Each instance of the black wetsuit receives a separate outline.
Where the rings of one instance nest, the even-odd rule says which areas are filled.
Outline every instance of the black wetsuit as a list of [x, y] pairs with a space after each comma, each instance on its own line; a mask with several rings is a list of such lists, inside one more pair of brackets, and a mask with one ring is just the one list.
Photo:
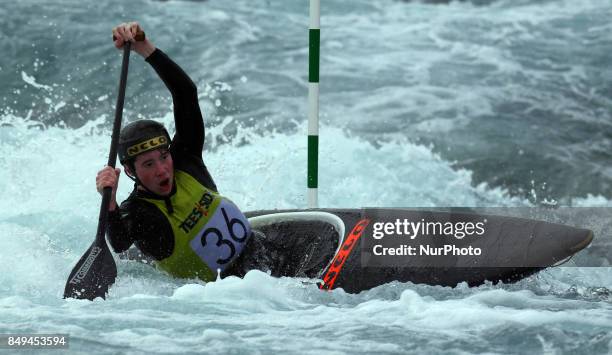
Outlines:
[[[170, 149], [175, 168], [186, 172], [207, 188], [217, 191], [216, 186], [202, 159], [202, 153], [204, 141], [204, 124], [198, 101], [196, 86], [184, 71], [165, 54], [157, 48], [146, 60], [156, 71], [171, 93], [173, 99], [176, 130]], [[110, 244], [116, 252], [126, 251], [133, 243], [146, 255], [158, 260], [169, 257], [172, 253], [174, 246], [174, 236], [170, 225], [161, 211], [154, 205], [140, 199], [145, 198], [165, 200], [168, 209], [172, 209], [169, 199], [135, 188], [129, 197], [123, 202], [119, 208], [109, 214], [109, 221], [107, 233]], [[176, 185], [173, 185], [172, 195], [176, 190]]]
[[[171, 93], [173, 98], [176, 132], [169, 149], [176, 168], [186, 172], [207, 188], [217, 192], [217, 188], [202, 159], [202, 153], [204, 141], [204, 124], [198, 101], [196, 86], [184, 71], [165, 54], [157, 48], [146, 60], [156, 71]], [[277, 235], [265, 236], [255, 230], [238, 259], [223, 274], [242, 276], [250, 270], [256, 269], [270, 272], [274, 276], [318, 277], [333, 256], [339, 240], [322, 239], [308, 235], [281, 236]], [[161, 260], [171, 256], [174, 246], [174, 237], [172, 228], [162, 212], [152, 204], [139, 198], [144, 198], [165, 200], [167, 210], [172, 208], [169, 199], [135, 188], [129, 197], [114, 211], [110, 213], [107, 235], [113, 249], [118, 253], [127, 251], [134, 243], [147, 259]], [[174, 185], [172, 195], [177, 190]]]

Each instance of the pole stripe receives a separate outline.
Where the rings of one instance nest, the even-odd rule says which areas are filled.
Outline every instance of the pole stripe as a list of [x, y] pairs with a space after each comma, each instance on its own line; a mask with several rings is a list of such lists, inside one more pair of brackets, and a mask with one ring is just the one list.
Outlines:
[[320, 27], [320, 0], [310, 0], [310, 28], [313, 29], [319, 29]]
[[309, 83], [319, 83], [319, 67], [320, 45], [320, 29], [310, 29], [309, 32]]
[[318, 147], [319, 137], [315, 135], [308, 135], [308, 175], [307, 188], [318, 188]]
[[318, 205], [318, 189], [316, 188], [308, 188], [308, 203], [309, 208], [316, 208]]
[[318, 121], [319, 105], [319, 83], [309, 83], [309, 103], [308, 126], [308, 135], [319, 135]]

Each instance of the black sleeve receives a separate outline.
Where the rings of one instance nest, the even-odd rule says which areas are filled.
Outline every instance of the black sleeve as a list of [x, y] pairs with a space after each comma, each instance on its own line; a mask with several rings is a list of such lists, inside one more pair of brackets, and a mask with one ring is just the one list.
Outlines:
[[145, 60], [154, 68], [173, 96], [175, 123], [177, 132], [172, 142], [170, 149], [176, 168], [184, 170], [192, 175], [205, 186], [217, 192], [216, 185], [204, 163], [202, 157], [205, 131], [203, 119], [198, 100], [196, 86], [186, 73], [161, 50], [157, 49]]
[[201, 158], [205, 135], [203, 118], [199, 105], [197, 93], [197, 87], [186, 73], [160, 49], [156, 49], [146, 60], [154, 69], [170, 91], [173, 99], [176, 133], [172, 143], [177, 151], [182, 151], [187, 154], [194, 155]]
[[129, 249], [134, 242], [134, 236], [129, 231], [129, 220], [123, 219], [121, 216], [121, 210], [118, 208], [108, 213], [108, 221], [106, 233], [109, 242], [112, 248], [116, 253], [120, 253]]
[[157, 210], [154, 206], [148, 206], [144, 203], [133, 202], [128, 199], [122, 203], [120, 207], [108, 214], [107, 236], [113, 250], [118, 253], [128, 250], [133, 243], [145, 254], [159, 260], [166, 258], [172, 254], [174, 247], [174, 237], [171, 227], [161, 212]]

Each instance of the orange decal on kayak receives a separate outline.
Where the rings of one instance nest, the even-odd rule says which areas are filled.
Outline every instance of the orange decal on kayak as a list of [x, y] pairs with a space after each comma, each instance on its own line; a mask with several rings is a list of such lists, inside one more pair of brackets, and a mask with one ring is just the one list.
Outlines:
[[361, 236], [363, 232], [369, 223], [369, 219], [362, 219], [356, 224], [340, 248], [340, 249], [334, 258], [327, 272], [323, 278], [323, 282], [319, 286], [320, 289], [331, 290], [345, 262], [348, 258], [353, 248]]

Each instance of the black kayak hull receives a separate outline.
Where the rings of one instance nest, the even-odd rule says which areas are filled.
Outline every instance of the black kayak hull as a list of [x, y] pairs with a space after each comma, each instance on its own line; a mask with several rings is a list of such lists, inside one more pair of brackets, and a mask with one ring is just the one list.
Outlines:
[[[464, 282], [471, 286], [477, 286], [487, 282], [514, 282], [548, 267], [559, 265], [590, 244], [593, 235], [590, 230], [541, 221], [521, 218], [456, 212], [446, 212], [400, 209], [377, 209], [368, 211], [363, 209], [309, 209], [305, 210], [266, 210], [246, 212], [254, 230], [264, 230], [264, 234], [280, 230], [290, 238], [293, 232], [292, 225], [299, 229], [309, 228], [305, 221], [323, 221], [327, 224], [331, 224], [341, 236], [336, 254], [355, 226], [366, 217], [371, 221], [363, 233], [362, 242], [372, 234], [372, 226], [376, 220], [391, 220], [403, 218], [415, 221], [422, 220], [451, 221], [486, 220], [487, 228], [485, 235], [477, 239], [472, 239], [468, 242], [475, 248], [486, 248], [488, 252], [486, 257], [476, 258], [472, 256], [437, 256], [435, 265], [429, 264], [432, 258], [403, 258], [401, 264], [391, 265], [377, 265], [371, 262], [371, 251], [355, 248], [336, 277], [335, 283], [332, 288], [342, 287], [346, 292], [355, 293], [393, 281], [453, 287]], [[331, 259], [330, 265], [317, 276], [323, 279], [331, 266]]]

